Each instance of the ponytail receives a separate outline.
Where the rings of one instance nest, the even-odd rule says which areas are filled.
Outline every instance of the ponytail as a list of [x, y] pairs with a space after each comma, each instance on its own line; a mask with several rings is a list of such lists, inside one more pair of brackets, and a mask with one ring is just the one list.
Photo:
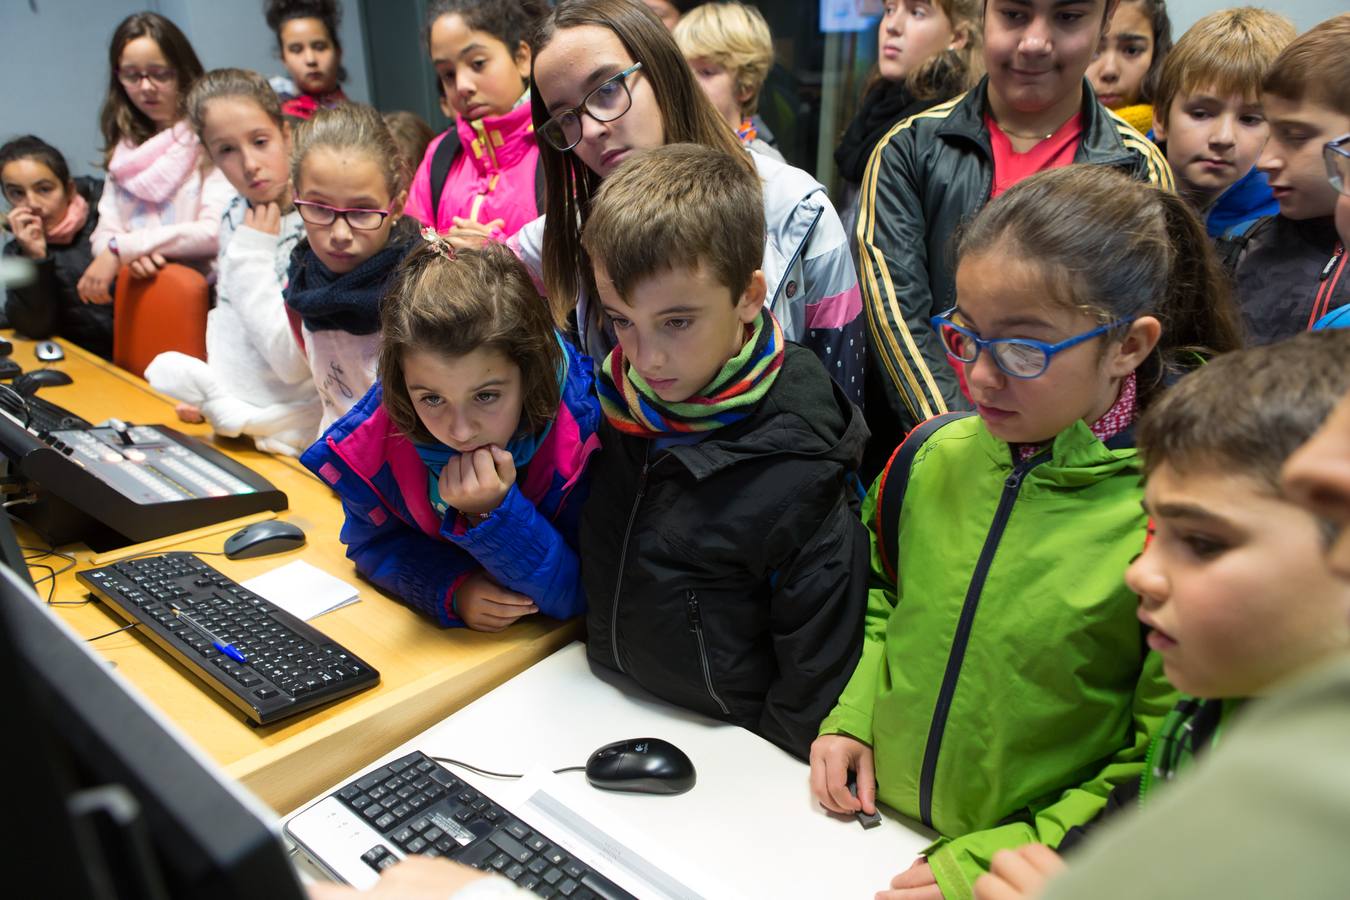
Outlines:
[[1163, 325], [1160, 339], [1148, 361], [1140, 367], [1140, 387], [1141, 407], [1145, 407], [1157, 391], [1180, 375], [1192, 370], [1214, 356], [1242, 348], [1243, 341], [1240, 317], [1232, 296], [1231, 281], [1220, 265], [1208, 235], [1196, 214], [1180, 195], [1157, 190], [1163, 226], [1172, 249], [1164, 296], [1153, 314]]

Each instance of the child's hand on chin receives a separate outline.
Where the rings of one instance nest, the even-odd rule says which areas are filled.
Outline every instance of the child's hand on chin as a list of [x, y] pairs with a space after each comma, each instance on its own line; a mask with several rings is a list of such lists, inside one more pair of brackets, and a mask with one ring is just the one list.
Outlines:
[[530, 598], [499, 585], [483, 572], [479, 572], [465, 579], [454, 592], [454, 607], [458, 616], [472, 629], [489, 632], [501, 631], [523, 616], [535, 613], [538, 609]]
[[513, 458], [509, 452], [493, 444], [451, 458], [443, 468], [438, 481], [438, 488], [443, 500], [450, 506], [467, 516], [482, 517], [496, 509], [517, 479]]
[[977, 880], [974, 886], [975, 900], [1031, 900], [1041, 894], [1047, 881], [1066, 867], [1063, 860], [1053, 849], [1041, 844], [1028, 844], [1016, 849], [999, 851], [992, 857], [990, 872]]

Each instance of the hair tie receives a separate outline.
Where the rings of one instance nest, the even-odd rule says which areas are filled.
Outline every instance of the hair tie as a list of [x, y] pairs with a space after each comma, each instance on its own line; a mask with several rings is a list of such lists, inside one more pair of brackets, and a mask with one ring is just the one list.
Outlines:
[[445, 259], [452, 261], [456, 259], [455, 251], [451, 244], [430, 225], [421, 230], [422, 237], [432, 248], [436, 253]]

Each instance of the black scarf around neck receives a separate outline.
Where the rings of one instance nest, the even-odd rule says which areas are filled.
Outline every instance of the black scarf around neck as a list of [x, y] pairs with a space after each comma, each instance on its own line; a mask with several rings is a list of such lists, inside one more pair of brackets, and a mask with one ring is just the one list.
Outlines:
[[391, 231], [387, 245], [351, 271], [343, 274], [333, 273], [313, 252], [307, 239], [300, 242], [292, 253], [285, 295], [287, 306], [300, 316], [309, 331], [339, 330], [358, 335], [370, 334], [380, 330], [380, 306], [392, 271], [414, 245], [408, 237], [416, 231], [400, 224]]

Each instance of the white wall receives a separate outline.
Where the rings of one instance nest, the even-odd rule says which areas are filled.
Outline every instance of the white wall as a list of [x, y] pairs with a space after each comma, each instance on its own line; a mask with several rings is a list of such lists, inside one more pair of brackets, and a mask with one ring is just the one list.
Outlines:
[[1252, 0], [1173, 0], [1167, 4], [1173, 28], [1173, 38], [1178, 37], [1198, 19], [1212, 12], [1242, 5], [1263, 6], [1283, 14], [1291, 19], [1300, 33], [1325, 20], [1348, 9], [1345, 0], [1280, 0], [1276, 2]]
[[[0, 119], [0, 142], [19, 134], [34, 133], [64, 152], [74, 174], [98, 174], [102, 142], [98, 129], [98, 115], [106, 88], [108, 44], [118, 23], [130, 13], [149, 9], [167, 16], [184, 31], [207, 69], [236, 65], [271, 75], [284, 73], [276, 51], [276, 43], [263, 18], [261, 0], [7, 0], [0, 0]], [[348, 0], [340, 32], [348, 78], [344, 88], [350, 97], [364, 101], [369, 97], [365, 44], [355, 0]]]

